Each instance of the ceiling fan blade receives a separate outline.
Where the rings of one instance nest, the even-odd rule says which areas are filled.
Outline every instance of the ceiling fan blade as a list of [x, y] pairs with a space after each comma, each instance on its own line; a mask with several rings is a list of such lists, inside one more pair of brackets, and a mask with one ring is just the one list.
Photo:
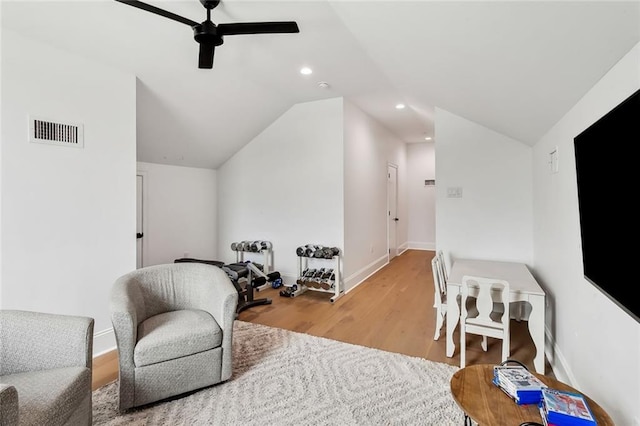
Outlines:
[[215, 45], [211, 44], [200, 43], [199, 54], [199, 69], [209, 69], [213, 68], [213, 61], [214, 57]]
[[167, 11], [151, 5], [142, 2], [137, 0], [115, 0], [115, 1], [135, 7], [158, 15], [171, 19], [184, 24], [188, 25], [192, 27], [199, 24], [199, 23]]
[[297, 23], [293, 21], [285, 21], [281, 22], [258, 22], [219, 24], [217, 27], [219, 35], [255, 34], [274, 33], [299, 33], [299, 29]]

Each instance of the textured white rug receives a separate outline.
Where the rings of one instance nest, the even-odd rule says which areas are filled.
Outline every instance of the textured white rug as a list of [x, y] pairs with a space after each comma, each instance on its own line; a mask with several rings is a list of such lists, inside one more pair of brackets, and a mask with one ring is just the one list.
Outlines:
[[240, 321], [236, 321], [234, 331], [234, 368], [232, 378], [227, 382], [198, 391], [181, 398], [154, 404], [120, 415], [117, 410], [117, 383], [112, 383], [93, 392], [93, 425], [104, 425], [297, 425], [462, 425], [465, 417], [451, 397], [449, 380], [457, 368], [449, 365], [270, 327]]

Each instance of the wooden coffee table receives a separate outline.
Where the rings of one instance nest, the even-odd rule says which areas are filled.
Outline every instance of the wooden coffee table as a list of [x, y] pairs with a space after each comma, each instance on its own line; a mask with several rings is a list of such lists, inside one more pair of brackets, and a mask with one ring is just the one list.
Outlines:
[[[455, 401], [468, 417], [480, 425], [500, 426], [516, 426], [528, 421], [542, 423], [538, 406], [534, 404], [524, 405], [518, 405], [500, 389], [492, 383], [494, 364], [481, 364], [468, 366], [456, 372], [450, 380], [451, 392]], [[606, 412], [592, 399], [575, 389], [553, 378], [536, 373], [532, 373], [549, 387], [561, 390], [580, 393], [585, 396], [593, 414], [596, 418], [598, 426], [613, 426], [614, 423]]]

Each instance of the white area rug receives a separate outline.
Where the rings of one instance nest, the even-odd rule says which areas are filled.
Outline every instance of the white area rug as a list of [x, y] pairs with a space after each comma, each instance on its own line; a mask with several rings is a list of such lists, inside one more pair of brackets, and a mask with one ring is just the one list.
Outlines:
[[93, 425], [100, 425], [309, 425], [462, 425], [465, 417], [450, 395], [449, 380], [458, 367], [402, 355], [236, 320], [234, 331], [234, 368], [232, 378], [227, 382], [201, 390], [183, 397], [133, 410], [123, 415], [117, 412], [117, 383], [112, 383], [93, 392]]

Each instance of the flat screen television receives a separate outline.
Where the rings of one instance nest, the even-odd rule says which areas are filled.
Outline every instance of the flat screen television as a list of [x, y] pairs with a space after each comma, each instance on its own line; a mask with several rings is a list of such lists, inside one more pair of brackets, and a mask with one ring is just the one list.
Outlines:
[[640, 90], [638, 90], [605, 115], [574, 138], [577, 186], [584, 277], [640, 323], [640, 298], [636, 294], [640, 281], [640, 252], [637, 248], [640, 213], [637, 206], [639, 201], [636, 172], [640, 173], [640, 162], [636, 155], [636, 150], [640, 144]]

